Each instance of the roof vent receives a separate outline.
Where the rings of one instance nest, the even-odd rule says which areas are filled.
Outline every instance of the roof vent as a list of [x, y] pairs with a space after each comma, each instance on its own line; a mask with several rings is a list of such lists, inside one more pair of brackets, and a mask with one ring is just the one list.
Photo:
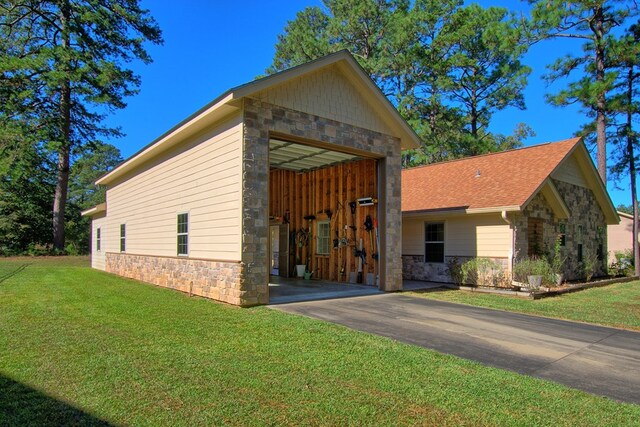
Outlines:
[[478, 178], [481, 176], [481, 172], [479, 168], [476, 172], [476, 173], [475, 177]]

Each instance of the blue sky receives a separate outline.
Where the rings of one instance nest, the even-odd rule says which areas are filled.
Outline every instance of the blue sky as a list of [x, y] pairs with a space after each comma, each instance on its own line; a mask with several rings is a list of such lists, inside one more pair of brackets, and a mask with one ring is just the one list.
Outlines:
[[[319, 5], [320, 1], [307, 1], [245, 0], [237, 3], [226, 1], [197, 1], [143, 0], [142, 5], [149, 9], [162, 28], [165, 41], [164, 46], [149, 46], [149, 51], [154, 61], [150, 66], [136, 63], [130, 65], [143, 78], [140, 94], [128, 99], [128, 106], [109, 117], [108, 125], [121, 127], [126, 136], [109, 142], [119, 147], [124, 157], [128, 157], [189, 115], [231, 87], [250, 81], [262, 73], [271, 63], [278, 34], [282, 32], [287, 21], [294, 19], [297, 12], [310, 5]], [[563, 87], [561, 81], [548, 88], [541, 78], [545, 71], [545, 66], [556, 58], [581, 48], [578, 40], [553, 40], [534, 45], [525, 58], [525, 63], [533, 69], [525, 95], [527, 110], [510, 109], [495, 114], [490, 128], [495, 132], [510, 134], [517, 122], [527, 122], [538, 135], [527, 140], [526, 145], [565, 139], [571, 136], [585, 120], [577, 107], [561, 108], [552, 107], [545, 102], [544, 94]], [[614, 183], [607, 183], [614, 204], [629, 204], [630, 192], [626, 181], [616, 184], [622, 189], [616, 189]], [[525, 7], [515, 0], [488, 0], [478, 2], [484, 6]]]

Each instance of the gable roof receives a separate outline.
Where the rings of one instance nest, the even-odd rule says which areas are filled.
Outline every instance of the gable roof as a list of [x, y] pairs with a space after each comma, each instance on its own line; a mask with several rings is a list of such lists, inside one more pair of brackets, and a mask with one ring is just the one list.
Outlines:
[[228, 90], [159, 137], [127, 159], [111, 171], [98, 179], [95, 184], [103, 185], [132, 170], [137, 166], [165, 151], [191, 135], [214, 123], [218, 120], [241, 108], [241, 99], [284, 83], [292, 79], [335, 65], [361, 92], [370, 103], [384, 112], [383, 119], [389, 127], [398, 134], [393, 135], [400, 138], [402, 149], [418, 148], [421, 140], [364, 70], [347, 50], [342, 50], [337, 52], [275, 74], [240, 85]]
[[566, 140], [496, 153], [439, 163], [402, 170], [402, 213], [423, 213], [437, 211], [457, 211], [471, 213], [523, 210], [535, 195], [542, 192], [558, 217], [565, 217], [569, 214], [566, 206], [556, 190], [550, 177], [566, 159], [575, 154], [580, 168], [603, 211], [608, 223], [618, 223], [618, 216], [581, 138], [572, 138]]

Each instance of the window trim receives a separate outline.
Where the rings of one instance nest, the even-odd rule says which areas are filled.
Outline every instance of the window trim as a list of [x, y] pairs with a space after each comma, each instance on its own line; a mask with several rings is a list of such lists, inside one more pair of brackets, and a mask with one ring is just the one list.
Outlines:
[[101, 252], [101, 227], [97, 227], [96, 230], [96, 252]]
[[[176, 252], [177, 256], [182, 257], [188, 257], [190, 252], [189, 243], [190, 215], [189, 211], [176, 212]], [[180, 223], [179, 220], [181, 215], [186, 215], [186, 232], [180, 233], [178, 229]], [[180, 244], [179, 240], [181, 236], [186, 236], [186, 253], [180, 253]]]
[[[331, 248], [331, 224], [330, 220], [320, 220], [316, 222], [316, 255], [325, 256], [329, 256]], [[328, 232], [326, 236], [320, 236], [320, 229], [321, 225], [327, 225]], [[320, 252], [320, 243], [321, 239], [326, 239], [326, 252]]]
[[120, 253], [126, 253], [126, 223], [121, 223], [120, 226], [120, 238], [119, 245]]
[[[423, 227], [423, 238], [424, 258], [424, 262], [431, 264], [442, 264], [446, 263], [446, 221], [425, 221]], [[427, 261], [427, 243], [442, 243], [442, 261]], [[443, 237], [443, 241], [427, 241], [427, 226], [431, 224], [442, 224]]]

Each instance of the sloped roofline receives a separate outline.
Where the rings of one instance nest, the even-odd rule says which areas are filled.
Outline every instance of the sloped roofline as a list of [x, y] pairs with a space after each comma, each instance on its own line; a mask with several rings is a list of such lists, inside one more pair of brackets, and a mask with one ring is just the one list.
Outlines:
[[231, 88], [177, 124], [97, 180], [95, 184], [102, 185], [107, 184], [163, 151], [160, 146], [176, 143], [180, 136], [188, 133], [189, 129], [199, 126], [196, 131], [201, 129], [203, 121], [210, 124], [234, 111], [239, 109], [240, 99], [283, 83], [291, 79], [316, 71], [334, 64], [345, 64], [352, 71], [359, 83], [368, 89], [380, 107], [384, 109], [389, 115], [392, 127], [399, 132], [402, 149], [419, 148], [420, 140], [417, 135], [351, 54], [346, 50], [342, 50], [301, 65]]
[[[463, 212], [469, 214], [508, 211], [523, 211], [534, 197], [543, 190], [551, 197], [555, 213], [560, 217], [564, 217], [568, 212], [565, 204], [550, 180], [551, 176], [558, 171], [564, 162], [576, 153], [579, 166], [605, 216], [606, 224], [616, 224], [620, 221], [619, 216], [594, 164], [581, 137], [576, 137], [558, 141], [535, 145], [527, 147], [509, 150], [497, 153], [491, 153], [415, 167], [406, 169], [407, 170], [432, 167], [445, 163], [461, 162], [473, 158], [492, 156], [498, 156], [507, 152], [526, 150], [546, 145], [565, 142], [575, 139], [575, 143], [549, 174], [538, 186], [521, 206], [495, 206], [478, 209], [472, 209], [461, 207], [446, 209], [436, 209], [440, 213], [458, 213]], [[404, 211], [402, 215], [425, 215], [434, 210], [423, 210], [421, 211]]]

